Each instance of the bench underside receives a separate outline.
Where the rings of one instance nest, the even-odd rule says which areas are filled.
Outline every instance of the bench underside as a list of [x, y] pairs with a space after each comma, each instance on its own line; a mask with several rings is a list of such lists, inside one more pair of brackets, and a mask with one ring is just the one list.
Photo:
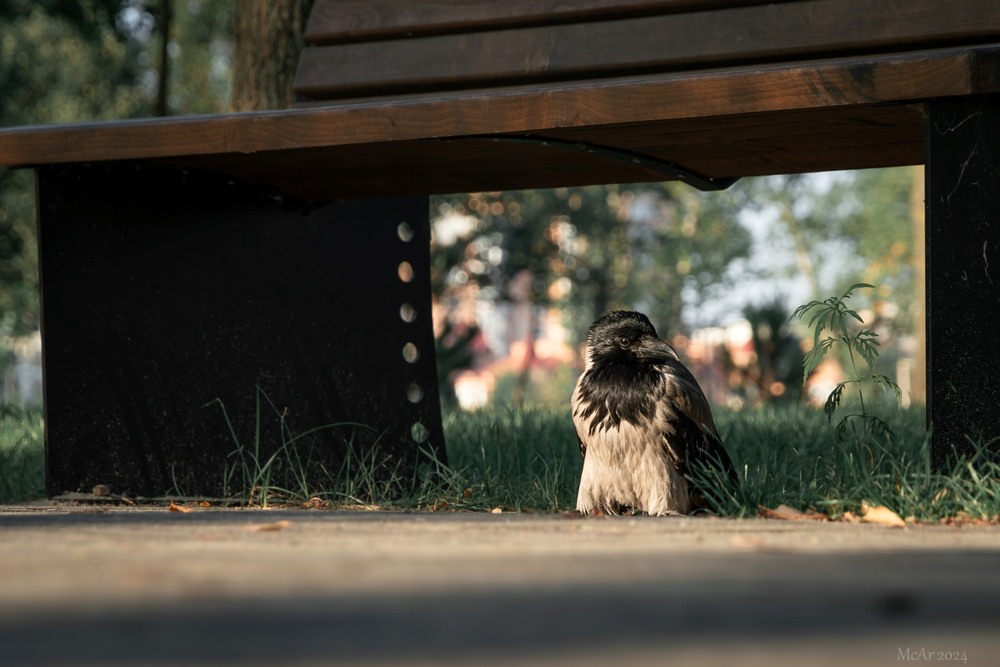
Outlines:
[[[399, 2], [392, 0], [316, 0], [296, 86], [308, 100], [295, 110], [0, 130], [0, 163], [38, 169], [49, 491], [56, 494], [104, 483], [135, 493], [216, 493], [234, 442], [216, 406], [226, 406], [240, 440], [252, 439], [258, 390], [309, 427], [346, 420], [372, 425], [380, 437], [357, 440], [363, 448], [378, 445], [412, 471], [422, 438], [444, 460], [430, 312], [428, 194], [676, 180], [707, 190], [722, 189], [739, 177], [926, 164], [928, 412], [938, 460], [979, 429], [987, 439], [1000, 436], [993, 334], [1000, 326], [1000, 225], [995, 164], [1000, 163], [1000, 5], [990, 0], [910, 0], [642, 0]], [[332, 429], [322, 447], [331, 466], [342, 460], [350, 433]], [[414, 279], [400, 282], [400, 263], [408, 261]], [[413, 230], [409, 243], [399, 237], [401, 217]]]

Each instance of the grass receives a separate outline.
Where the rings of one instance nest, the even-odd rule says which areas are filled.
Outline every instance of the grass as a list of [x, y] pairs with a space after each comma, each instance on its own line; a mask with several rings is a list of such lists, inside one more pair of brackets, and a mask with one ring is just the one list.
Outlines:
[[0, 405], [0, 503], [9, 503], [44, 496], [45, 492], [44, 473], [44, 442], [42, 416], [40, 410], [23, 410], [17, 407]]
[[997, 444], [974, 439], [976, 455], [970, 459], [953, 458], [940, 470], [933, 470], [930, 461], [930, 441], [924, 427], [923, 408], [896, 408], [883, 412], [894, 437], [887, 445], [838, 437], [825, 415], [818, 410], [788, 409], [719, 414], [720, 429], [744, 483], [736, 490], [723, 490], [712, 500], [718, 514], [753, 517], [761, 506], [772, 508], [785, 504], [801, 510], [812, 509], [836, 518], [846, 512], [857, 514], [863, 502], [887, 506], [901, 516], [926, 522], [955, 517], [995, 520], [1000, 513], [1000, 466], [988, 453]]
[[454, 412], [446, 416], [444, 423], [450, 468], [463, 480], [462, 496], [457, 505], [473, 508], [499, 507], [521, 511], [529, 510], [560, 511], [574, 508], [582, 462], [574, 429], [567, 410], [538, 409], [462, 412]]
[[[537, 408], [518, 411], [508, 410], [451, 413], [444, 418], [449, 460], [447, 467], [428, 459], [417, 472], [404, 475], [377, 458], [377, 452], [347, 457], [340, 469], [332, 472], [310, 464], [311, 432], [294, 434], [282, 425], [282, 441], [273, 455], [261, 459], [259, 442], [236, 447], [224, 474], [234, 502], [247, 505], [302, 504], [341, 507], [363, 506], [401, 509], [466, 510], [562, 511], [574, 507], [581, 462], [568, 410]], [[923, 409], [894, 409], [883, 412], [895, 436], [887, 446], [840, 439], [822, 411], [799, 408], [770, 408], [751, 411], [717, 411], [717, 423], [743, 482], [738, 489], [722, 488], [708, 499], [718, 515], [756, 517], [761, 506], [773, 508], [783, 504], [802, 510], [812, 509], [836, 518], [847, 512], [857, 513], [863, 502], [889, 507], [903, 517], [929, 522], [952, 518], [995, 520], [1000, 513], [1000, 466], [990, 454], [997, 444], [973, 439], [978, 453], [970, 459], [953, 459], [942, 471], [931, 468]], [[44, 494], [41, 415], [6, 409], [0, 412], [0, 501], [11, 502]]]

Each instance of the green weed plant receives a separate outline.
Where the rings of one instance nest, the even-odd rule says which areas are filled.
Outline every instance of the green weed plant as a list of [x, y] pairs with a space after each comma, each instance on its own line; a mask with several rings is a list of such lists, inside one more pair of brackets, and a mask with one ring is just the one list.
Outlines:
[[809, 316], [808, 325], [813, 335], [813, 346], [804, 359], [803, 368], [803, 380], [807, 379], [831, 352], [840, 351], [846, 354], [848, 361], [848, 378], [838, 383], [828, 396], [823, 409], [829, 421], [844, 404], [845, 390], [853, 386], [857, 396], [858, 411], [848, 411], [842, 415], [836, 426], [837, 437], [845, 437], [849, 429], [861, 443], [880, 443], [893, 437], [893, 432], [886, 420], [871, 412], [872, 400], [865, 400], [865, 386], [874, 386], [884, 394], [892, 394], [897, 402], [901, 397], [901, 389], [891, 378], [874, 370], [879, 354], [878, 334], [872, 329], [852, 326], [854, 319], [863, 326], [864, 322], [858, 313], [847, 306], [847, 302], [856, 290], [864, 288], [873, 289], [873, 285], [857, 282], [839, 296], [830, 297], [822, 301], [814, 300], [797, 308], [790, 318], [802, 320]]

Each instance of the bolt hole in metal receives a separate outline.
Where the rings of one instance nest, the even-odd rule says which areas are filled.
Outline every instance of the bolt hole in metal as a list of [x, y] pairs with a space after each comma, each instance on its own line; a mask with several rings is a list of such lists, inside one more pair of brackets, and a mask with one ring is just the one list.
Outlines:
[[397, 226], [397, 234], [400, 240], [406, 243], [410, 242], [414, 237], [415, 233], [411, 225], [407, 222], [403, 221]]
[[422, 443], [426, 441], [429, 435], [428, 429], [420, 422], [415, 422], [411, 428], [411, 438], [418, 443]]
[[399, 312], [401, 320], [406, 323], [411, 323], [415, 321], [417, 314], [415, 308], [409, 303], [403, 303]]
[[[427, 440], [429, 433], [426, 427], [420, 421], [413, 423], [410, 432], [413, 442], [422, 443]], [[408, 401], [413, 404], [419, 403], [424, 397], [423, 389], [415, 382], [406, 387], [406, 396]], [[408, 363], [416, 363], [419, 358], [419, 350], [413, 342], [407, 342], [403, 347], [402, 353], [404, 360]], [[414, 275], [413, 265], [406, 261], [402, 261], [399, 266], [397, 272], [399, 279], [405, 283], [412, 282]], [[413, 240], [415, 233], [411, 225], [404, 221], [397, 226], [397, 235], [402, 242], [407, 243]], [[416, 318], [416, 311], [412, 304], [407, 302], [402, 304], [399, 311], [400, 319], [406, 323], [412, 323]]]
[[399, 278], [402, 282], [407, 283], [412, 282], [414, 275], [414, 270], [411, 264], [408, 261], [404, 261], [399, 264], [397, 272]]

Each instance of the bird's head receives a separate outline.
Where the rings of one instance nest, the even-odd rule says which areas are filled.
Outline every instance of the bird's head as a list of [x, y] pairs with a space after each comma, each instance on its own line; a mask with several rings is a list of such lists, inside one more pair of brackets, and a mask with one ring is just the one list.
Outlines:
[[586, 368], [590, 369], [593, 365], [616, 364], [655, 364], [670, 360], [679, 360], [676, 352], [670, 344], [658, 337], [653, 326], [644, 314], [632, 311], [613, 311], [596, 320], [589, 329], [587, 338], [586, 355]]

